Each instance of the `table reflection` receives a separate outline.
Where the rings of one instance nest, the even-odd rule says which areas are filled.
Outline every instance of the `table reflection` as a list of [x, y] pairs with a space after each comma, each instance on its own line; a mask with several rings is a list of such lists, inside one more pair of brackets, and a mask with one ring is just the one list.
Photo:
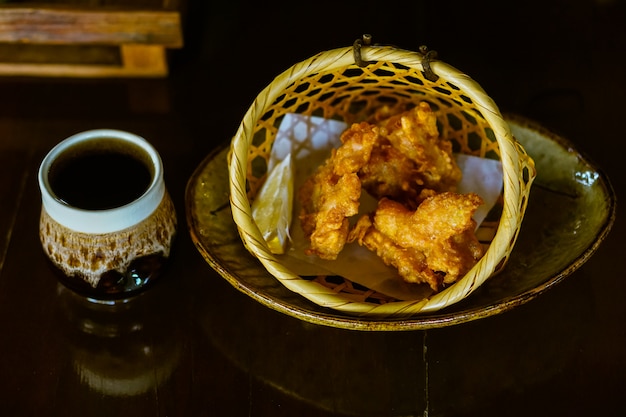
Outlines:
[[142, 395], [155, 390], [168, 381], [180, 360], [182, 347], [182, 338], [175, 319], [171, 314], [171, 308], [164, 308], [157, 289], [128, 300], [114, 304], [96, 303], [80, 296], [59, 284], [57, 291], [58, 302], [63, 328], [62, 335], [67, 341], [73, 371], [83, 385], [89, 389], [105, 396], [114, 397], [129, 397]]
[[[528, 391], [551, 385], [565, 376], [561, 375], [574, 361], [595, 314], [593, 307], [583, 296], [589, 293], [590, 278], [581, 273], [559, 286], [560, 294], [555, 290], [509, 312], [458, 326], [424, 331], [389, 332], [366, 332], [346, 330], [310, 324], [276, 312], [252, 300], [246, 301], [241, 294], [227, 289], [207, 291], [211, 299], [199, 295], [201, 309], [198, 316], [202, 329], [218, 350], [238, 367], [281, 392], [321, 410], [349, 415], [410, 415], [426, 413], [442, 416], [478, 410], [490, 404], [502, 404], [502, 398], [508, 398], [511, 407], [521, 410], [526, 408], [524, 396]], [[489, 376], [477, 382], [476, 375]]]

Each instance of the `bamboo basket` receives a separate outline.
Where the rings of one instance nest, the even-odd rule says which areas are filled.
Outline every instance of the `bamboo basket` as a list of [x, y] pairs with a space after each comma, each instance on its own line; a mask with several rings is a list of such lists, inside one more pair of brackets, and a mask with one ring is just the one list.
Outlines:
[[[365, 36], [351, 46], [322, 52], [293, 66], [274, 79], [256, 98], [244, 117], [232, 141], [229, 156], [229, 171], [232, 215], [246, 249], [260, 260], [263, 266], [286, 287], [319, 305], [357, 315], [395, 317], [435, 311], [462, 300], [505, 266], [516, 240], [526, 207], [532, 182], [536, 174], [533, 161], [515, 139], [495, 103], [473, 79], [434, 57], [434, 53], [424, 49], [419, 52], [405, 50], [390, 46], [370, 45], [369, 37]], [[441, 135], [451, 139], [455, 152], [501, 160], [503, 172], [503, 190], [497, 220], [483, 223], [476, 235], [487, 248], [483, 257], [468, 273], [453, 285], [426, 299], [405, 301], [396, 300], [338, 277], [310, 279], [298, 276], [282, 265], [270, 251], [252, 217], [251, 202], [266, 177], [266, 164], [282, 117], [288, 112], [340, 120], [349, 124], [363, 120], [382, 104], [400, 109], [425, 100], [436, 111]], [[296, 219], [291, 227], [298, 227]]]

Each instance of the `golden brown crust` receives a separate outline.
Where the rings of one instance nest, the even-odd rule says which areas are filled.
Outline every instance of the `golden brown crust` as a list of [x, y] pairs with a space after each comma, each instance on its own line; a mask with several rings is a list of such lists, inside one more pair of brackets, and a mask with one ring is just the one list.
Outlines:
[[[383, 111], [375, 118], [376, 123], [365, 122], [353, 125], [341, 135], [342, 144], [301, 188], [298, 193], [303, 206], [300, 216], [302, 228], [311, 242], [306, 254], [314, 254], [324, 259], [335, 259], [347, 241], [355, 241], [377, 254], [387, 264], [397, 268], [400, 276], [407, 282], [428, 284], [435, 291], [457, 280], [469, 270], [484, 253], [474, 234], [476, 224], [471, 217], [483, 200], [476, 194], [461, 195], [454, 192], [462, 174], [453, 157], [451, 142], [439, 137], [436, 118], [428, 103], [423, 102], [414, 108], [397, 115], [382, 118]], [[349, 230], [348, 218], [358, 213], [361, 188], [380, 201], [376, 211], [359, 219], [353, 229]]]
[[378, 138], [378, 128], [365, 123], [360, 125], [356, 124], [342, 134], [342, 146], [332, 152], [331, 156], [312, 176], [308, 178], [299, 191], [299, 198], [302, 203], [302, 210], [299, 216], [304, 233], [312, 242], [306, 254], [314, 254], [323, 259], [335, 259], [346, 243], [349, 225], [348, 218], [357, 214], [361, 192], [361, 182], [356, 173], [369, 158], [372, 149]]

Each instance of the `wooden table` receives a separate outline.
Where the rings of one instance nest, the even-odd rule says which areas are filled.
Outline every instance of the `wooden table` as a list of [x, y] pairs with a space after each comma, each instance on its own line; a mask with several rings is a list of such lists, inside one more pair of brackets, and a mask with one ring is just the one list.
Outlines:
[[[191, 36], [174, 56], [168, 79], [98, 79], [0, 78], [0, 409], [0, 415], [235, 416], [474, 416], [623, 415], [626, 410], [622, 397], [626, 384], [626, 282], [620, 261], [624, 255], [622, 237], [626, 232], [621, 204], [613, 230], [592, 258], [564, 282], [532, 301], [503, 314], [456, 326], [422, 331], [390, 332], [351, 331], [310, 324], [271, 310], [236, 290], [207, 265], [194, 247], [186, 228], [184, 190], [190, 175], [207, 154], [230, 139], [255, 95], [278, 73], [321, 50], [349, 45], [363, 33], [373, 33], [375, 41], [415, 49], [424, 43], [437, 50], [442, 59], [474, 76], [506, 112], [520, 113], [567, 137], [601, 166], [610, 177], [619, 197], [625, 190], [621, 144], [624, 135], [625, 67], [622, 56], [626, 41], [624, 3], [616, 1], [534, 2], [488, 6], [462, 3], [417, 1], [398, 12], [360, 2], [356, 5], [319, 2], [304, 16], [276, 4], [259, 13], [231, 3], [218, 6], [190, 2]], [[148, 138], [163, 156], [167, 184], [178, 211], [180, 230], [169, 269], [158, 285], [129, 304], [109, 310], [83, 301], [58, 285], [38, 243], [38, 222], [40, 203], [35, 171], [46, 152], [61, 139], [79, 131], [102, 127], [128, 130]]]

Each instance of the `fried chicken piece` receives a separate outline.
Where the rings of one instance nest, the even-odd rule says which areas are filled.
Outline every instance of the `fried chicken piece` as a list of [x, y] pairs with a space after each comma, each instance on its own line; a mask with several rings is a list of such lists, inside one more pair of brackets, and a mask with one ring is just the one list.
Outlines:
[[408, 208], [415, 210], [424, 199], [437, 193], [434, 189], [425, 187], [420, 175], [418, 166], [411, 160], [390, 144], [387, 139], [382, 137], [372, 151], [370, 159], [361, 169], [358, 174], [362, 184], [362, 188], [376, 199], [387, 198], [400, 202]]
[[312, 176], [308, 178], [299, 190], [299, 198], [302, 203], [302, 209], [299, 216], [304, 233], [310, 240], [310, 248], [305, 252], [309, 254], [315, 254], [323, 259], [335, 259], [345, 245], [349, 229], [349, 222], [348, 218], [357, 214], [361, 192], [361, 182], [357, 174], [358, 170], [369, 160], [372, 149], [378, 138], [378, 127], [365, 123], [355, 124], [341, 135], [342, 145], [333, 151], [330, 157]]
[[365, 122], [353, 124], [351, 127], [343, 132], [340, 138], [342, 145], [336, 149], [331, 157], [332, 163], [334, 167], [334, 173], [337, 175], [344, 175], [350, 173], [357, 173], [370, 159], [371, 153], [374, 147], [379, 142], [379, 128]]
[[376, 228], [391, 238], [402, 247], [411, 247], [419, 250], [427, 257], [429, 268], [446, 274], [445, 284], [452, 278], [452, 282], [465, 273], [480, 259], [483, 250], [474, 233], [477, 224], [472, 217], [474, 212], [484, 201], [475, 193], [461, 194], [446, 192], [438, 194], [426, 199], [413, 213], [403, 206], [391, 200], [382, 200], [376, 210], [374, 223]]
[[386, 138], [381, 138], [373, 149], [369, 160], [358, 173], [363, 188], [371, 195], [377, 199], [388, 197], [416, 207], [419, 194], [423, 185], [419, 180], [419, 169], [413, 161], [393, 146]]
[[452, 146], [450, 141], [439, 137], [436, 117], [427, 102], [421, 102], [414, 108], [395, 115], [390, 115], [388, 109], [379, 109], [369, 121], [380, 127], [380, 137], [372, 151], [370, 159], [361, 169], [359, 173], [363, 188], [374, 197], [378, 199], [385, 197], [399, 201], [414, 211], [425, 197], [436, 192], [455, 191], [457, 184], [461, 178], [461, 172], [452, 155]]
[[474, 233], [476, 224], [472, 217], [473, 213], [482, 203], [482, 199], [476, 194], [460, 194], [449, 192], [444, 192], [425, 199], [414, 212], [397, 202], [389, 199], [381, 199], [371, 221], [359, 219], [348, 240], [355, 240], [360, 244], [377, 253], [387, 265], [395, 266], [405, 281], [415, 283], [427, 283], [433, 290], [438, 291], [446, 284], [454, 283], [472, 268], [483, 254], [483, 250]]
[[[473, 226], [470, 233], [465, 233], [465, 229], [471, 226], [468, 221], [462, 224], [461, 219], [448, 218], [456, 209], [461, 217], [469, 211], [469, 222], [474, 209], [466, 211], [462, 205], [449, 209], [445, 203], [453, 197], [446, 196], [438, 199], [433, 213], [427, 214], [435, 220], [442, 218], [437, 224], [443, 229], [426, 238], [426, 230], [432, 219], [420, 219], [420, 208], [438, 193], [454, 190], [461, 177], [461, 172], [452, 156], [452, 147], [450, 141], [439, 138], [436, 118], [427, 102], [423, 102], [414, 108], [396, 116], [388, 117], [375, 123], [369, 122], [355, 123], [341, 135], [342, 146], [332, 151], [331, 157], [299, 189], [299, 198], [303, 206], [299, 217], [305, 236], [310, 239], [310, 246], [305, 252], [325, 259], [335, 259], [348, 240], [356, 240], [381, 256], [386, 263], [396, 266], [408, 282], [427, 282], [434, 288], [457, 279], [470, 263], [465, 245], [474, 246]], [[367, 227], [362, 218], [349, 236], [349, 217], [357, 215], [362, 188], [381, 201], [372, 225]], [[402, 232], [390, 233], [392, 221], [403, 222], [402, 227], [412, 231], [412, 244], [400, 243]], [[453, 220], [462, 225], [450, 231]], [[434, 241], [437, 246], [428, 247]]]
[[371, 215], [363, 215], [357, 222], [349, 234], [348, 241], [354, 241], [370, 250], [383, 260], [386, 265], [391, 266], [397, 269], [399, 274], [405, 281], [413, 283], [426, 283], [435, 290], [440, 288], [443, 278], [442, 274], [439, 274], [429, 268], [425, 255], [417, 249], [411, 248], [405, 248], [398, 245], [389, 237], [377, 230], [373, 225]]
[[422, 101], [414, 108], [383, 120], [379, 124], [381, 136], [386, 137], [394, 148], [409, 159], [414, 162], [417, 169], [416, 178], [417, 183], [425, 188], [433, 189], [438, 192], [455, 191], [457, 183], [461, 180], [462, 173], [452, 155], [452, 145], [450, 141], [440, 137], [438, 129], [436, 116], [427, 102]]

